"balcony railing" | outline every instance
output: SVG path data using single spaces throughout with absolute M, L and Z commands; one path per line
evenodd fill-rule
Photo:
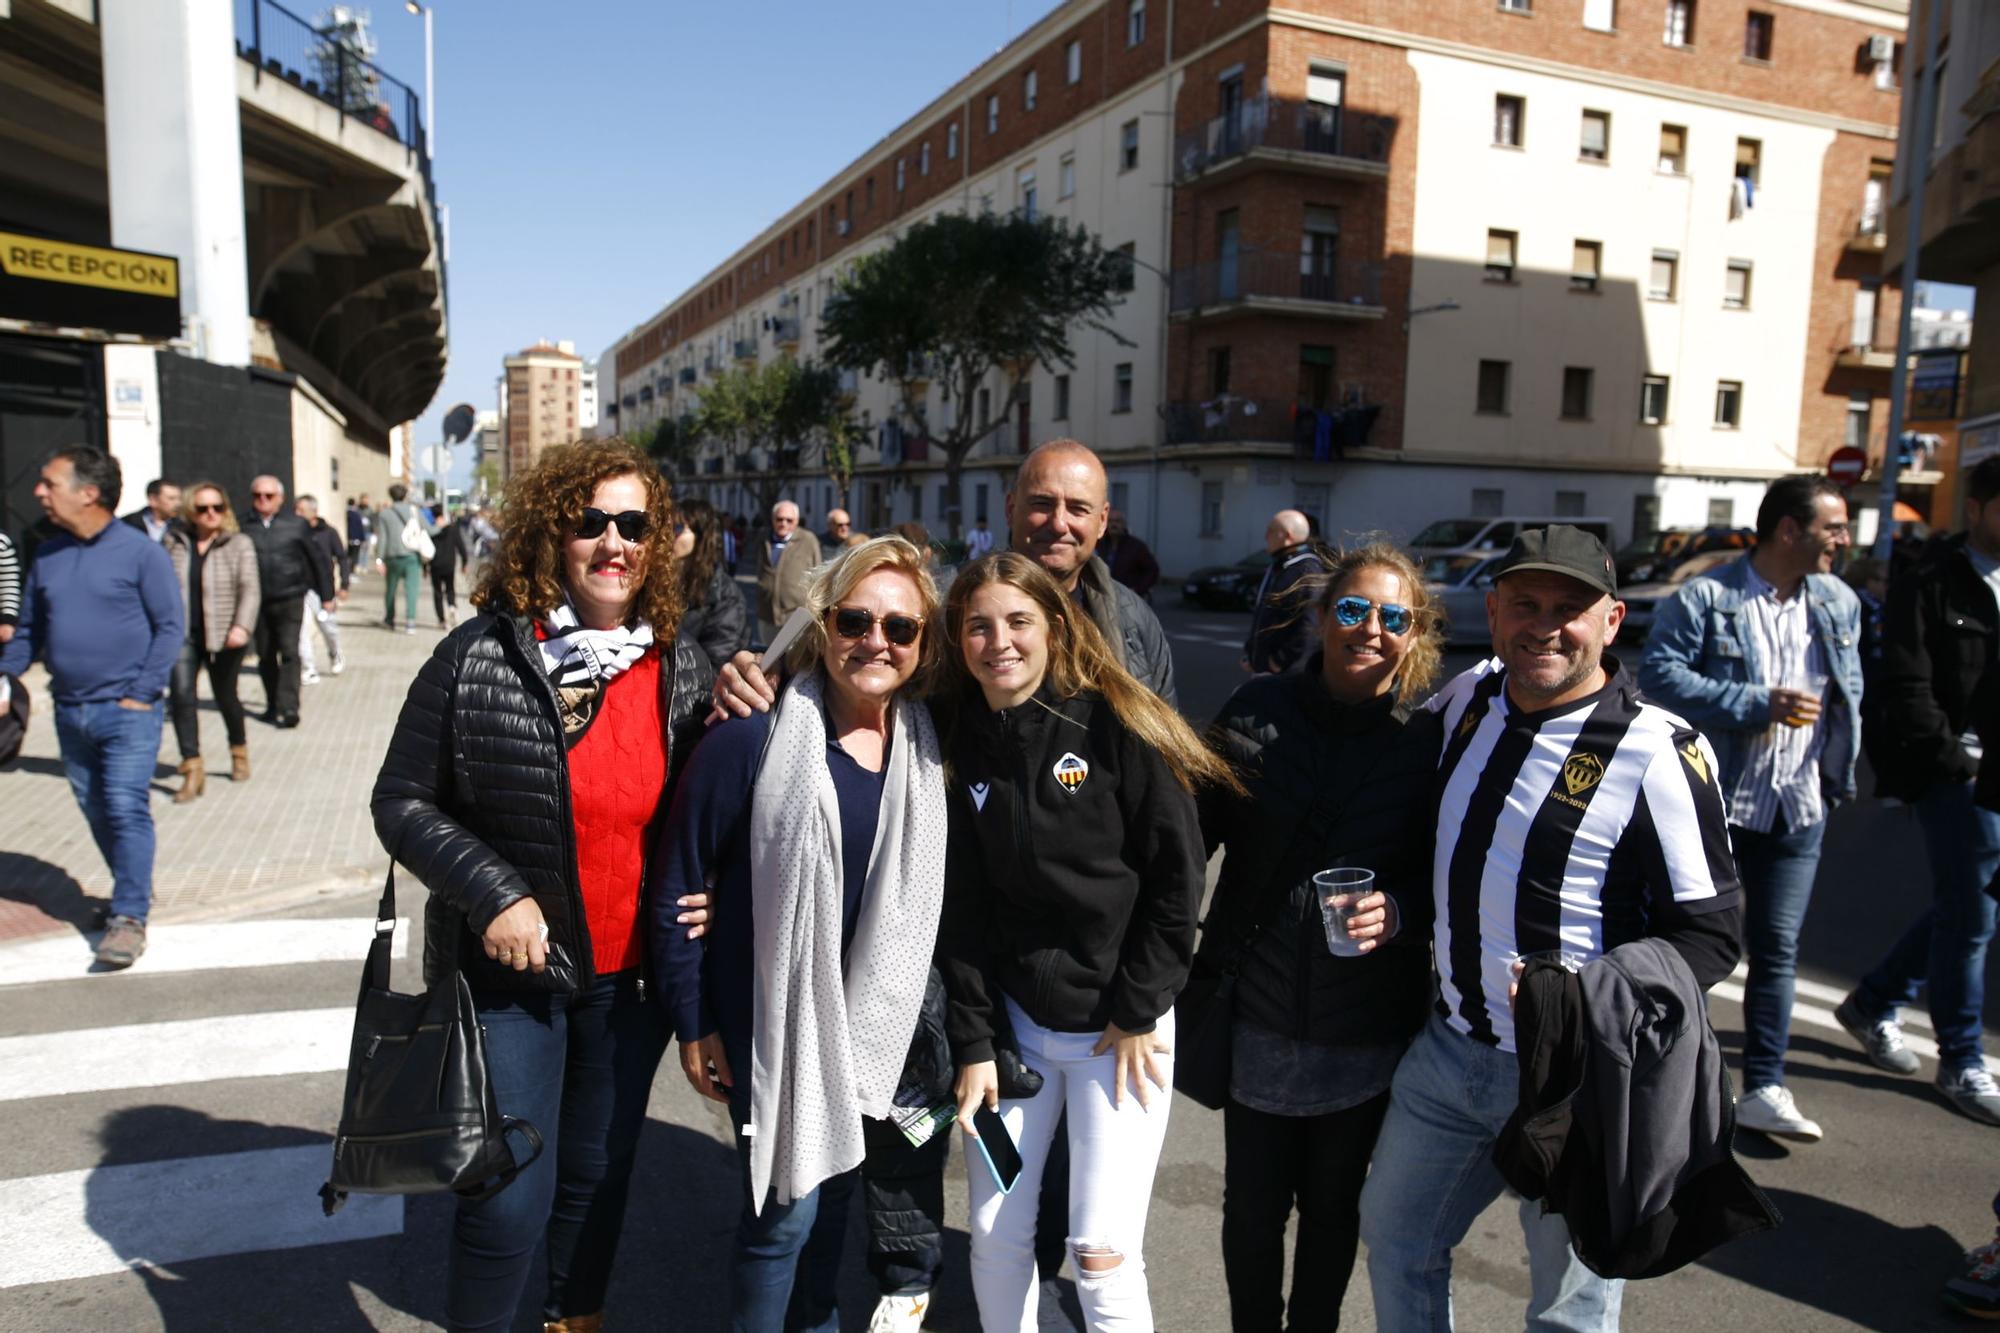
M 1366 403 L 1320 411 L 1286 399 L 1250 398 L 1228 395 L 1206 402 L 1170 402 L 1164 407 L 1167 445 L 1210 443 L 1270 443 L 1290 445 L 1296 458 L 1324 461 L 1339 457 L 1347 448 L 1365 446 L 1381 408 Z
M 1177 136 L 1174 159 L 1176 181 L 1183 181 L 1256 150 L 1271 150 L 1375 164 L 1386 164 L 1396 128 L 1395 119 L 1331 106 L 1259 96 L 1193 130 Z
M 272 0 L 234 0 L 237 53 L 264 74 L 280 78 L 339 109 L 343 122 L 350 116 L 403 144 L 422 151 L 418 94 L 370 61 L 331 25 L 320 29 Z
M 712 353 L 704 355 L 702 366 L 703 373 L 713 376 L 720 371 L 720 363 L 716 355 Z
M 697 370 L 693 365 L 680 367 L 678 374 L 678 381 L 682 384 L 692 384 L 696 383 L 698 376 Z
M 796 345 L 800 340 L 800 320 L 795 317 L 781 317 L 771 321 L 771 330 L 774 342 L 780 345 Z
M 758 357 L 758 346 L 755 338 L 735 340 L 733 344 L 733 355 L 737 361 L 755 361 Z
M 1296 252 L 1242 251 L 1231 257 L 1177 268 L 1171 276 L 1170 310 L 1176 314 L 1256 302 L 1298 303 L 1311 308 L 1311 313 L 1331 315 L 1341 313 L 1332 307 L 1344 307 L 1369 318 L 1380 314 L 1382 270 L 1380 264 L 1341 264 L 1318 260 Z

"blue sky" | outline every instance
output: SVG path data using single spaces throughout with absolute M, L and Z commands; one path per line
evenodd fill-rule
M 667 0 L 438 0 L 434 24 L 438 112 L 436 170 L 440 201 L 450 209 L 450 350 L 445 384 L 416 429 L 420 446 L 437 441 L 444 412 L 460 401 L 493 408 L 501 357 L 541 339 L 572 339 L 588 358 L 646 317 L 1015 35 L 1058 6 L 1049 0 L 782 0 L 746 6 Z M 423 93 L 423 23 L 395 0 L 372 5 L 379 65 Z

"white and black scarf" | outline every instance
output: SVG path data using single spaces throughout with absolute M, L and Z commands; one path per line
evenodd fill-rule
M 603 630 L 582 627 L 573 607 L 566 601 L 538 622 L 545 636 L 539 644 L 543 665 L 558 701 L 567 747 L 574 747 L 594 720 L 604 690 L 612 680 L 632 666 L 654 642 L 653 628 L 641 618 L 635 625 Z

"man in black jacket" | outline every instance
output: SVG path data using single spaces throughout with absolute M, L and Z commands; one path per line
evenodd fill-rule
M 1315 635 L 1312 618 L 1300 589 L 1301 582 L 1325 568 L 1310 542 L 1310 523 L 1305 513 L 1288 508 L 1274 514 L 1264 535 L 1271 563 L 1260 582 L 1241 665 L 1252 674 L 1283 673 L 1302 662 L 1313 647 Z
M 251 484 L 252 519 L 242 526 L 257 551 L 262 600 L 254 641 L 267 704 L 264 720 L 281 729 L 299 725 L 300 675 L 299 648 L 306 592 L 316 591 L 323 603 L 334 599 L 334 586 L 330 568 L 301 518 L 284 510 L 284 485 L 269 474 L 255 477 Z
M 1875 1065 L 1900 1075 L 1918 1072 L 1918 1059 L 1904 1047 L 1897 1019 L 1900 1006 L 1913 1004 L 1924 985 L 1939 1049 L 1938 1089 L 1957 1110 L 1986 1124 L 2000 1124 L 2000 1090 L 1983 1062 L 1982 1029 L 1986 951 L 1996 926 L 1996 902 L 1986 891 L 2000 867 L 2000 813 L 1974 801 L 1974 784 L 1988 765 L 1984 746 L 2000 746 L 2000 735 L 1978 733 L 2000 677 L 2000 458 L 1988 458 L 1971 469 L 1964 480 L 1964 534 L 1933 547 L 1920 564 L 1896 580 L 1890 590 L 1879 670 L 1880 694 L 1864 718 L 1878 770 L 1878 794 L 1903 799 L 1914 807 L 1925 839 L 1933 880 L 1933 902 L 1835 1012 Z

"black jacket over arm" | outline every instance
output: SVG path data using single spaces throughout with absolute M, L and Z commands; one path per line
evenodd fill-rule
M 556 705 L 528 620 L 480 614 L 443 638 L 412 683 L 374 788 L 372 806 L 377 833 L 389 854 L 428 886 L 424 969 L 427 981 L 439 975 L 455 942 L 459 962 L 475 988 L 571 993 L 589 986 L 596 976 L 578 880 L 566 750 Z M 713 672 L 698 651 L 679 643 L 665 645 L 659 674 L 670 787 L 707 714 Z M 550 927 L 546 972 L 515 971 L 485 958 L 477 938 L 500 912 L 527 895 L 534 898 Z

